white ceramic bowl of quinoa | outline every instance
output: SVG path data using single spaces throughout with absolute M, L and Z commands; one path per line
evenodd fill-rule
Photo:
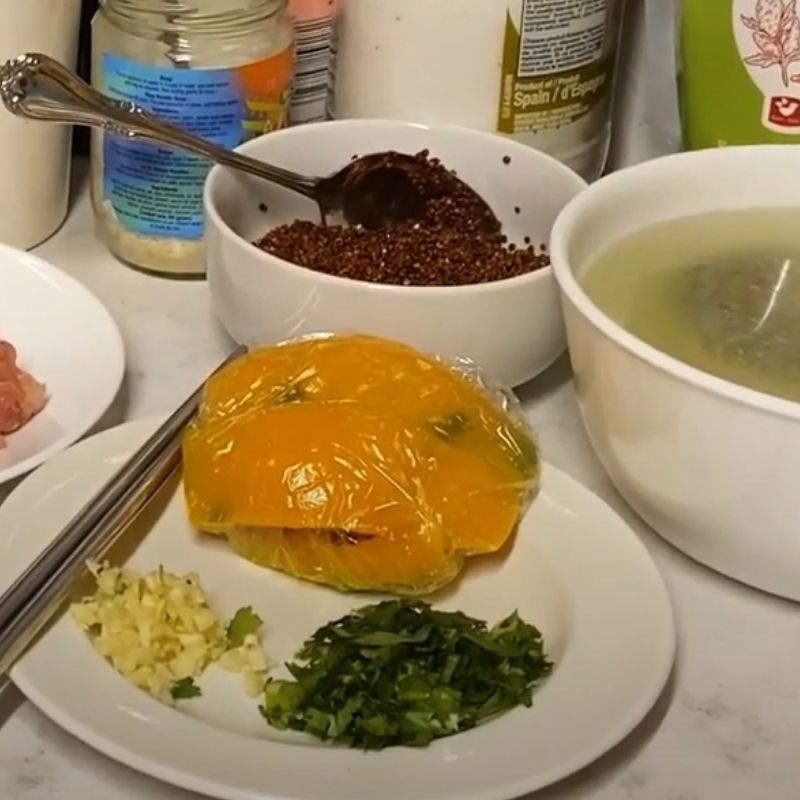
M 307 333 L 353 331 L 391 338 L 445 357 L 468 357 L 482 367 L 489 378 L 514 387 L 535 377 L 557 359 L 566 345 L 557 289 L 550 266 L 506 279 L 460 286 L 412 286 L 381 284 L 331 275 L 283 260 L 254 245 L 268 230 L 301 219 L 319 221 L 319 212 L 312 202 L 278 186 L 216 166 L 211 172 L 205 188 L 207 272 L 215 314 L 235 341 L 252 346 L 271 343 Z M 349 120 L 308 125 L 268 134 L 243 145 L 240 150 L 250 156 L 309 175 L 330 175 L 356 155 L 391 150 L 412 154 L 427 149 L 485 199 L 499 219 L 510 242 L 522 247 L 529 243 L 548 245 L 552 227 L 560 211 L 586 184 L 577 174 L 543 153 L 499 136 L 452 126 L 429 126 L 385 120 Z

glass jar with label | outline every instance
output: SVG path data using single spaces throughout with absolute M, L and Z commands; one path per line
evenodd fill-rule
M 589 180 L 600 176 L 607 158 L 611 132 L 611 99 L 625 0 L 397 0 L 345 0 L 337 33 L 337 61 L 334 110 L 336 118 L 400 118 L 428 124 L 455 124 L 503 134 L 555 156 Z
M 229 148 L 287 124 L 293 68 L 293 26 L 287 11 L 287 0 L 102 0 L 93 24 L 93 85 L 111 97 L 134 102 L 190 132 Z M 182 275 L 204 273 L 202 192 L 210 163 L 199 156 L 107 133 L 94 133 L 92 161 L 92 199 L 101 238 L 118 258 L 129 264 L 152 272 Z

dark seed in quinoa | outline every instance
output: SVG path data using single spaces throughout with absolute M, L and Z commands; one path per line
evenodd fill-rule
M 335 276 L 376 283 L 410 286 L 455 286 L 490 282 L 525 274 L 549 265 L 549 259 L 543 246 L 537 249 L 530 245 L 523 247 L 509 244 L 493 219 L 489 225 L 480 204 L 469 190 L 437 158 L 430 158 L 428 151 L 422 151 L 415 156 L 425 168 L 412 173 L 420 185 L 425 204 L 422 215 L 416 219 L 397 223 L 383 229 L 367 230 L 359 226 L 322 225 L 310 221 L 300 220 L 274 228 L 255 244 L 260 248 L 289 262 Z

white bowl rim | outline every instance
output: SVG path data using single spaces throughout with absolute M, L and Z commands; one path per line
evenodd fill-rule
M 488 282 L 450 286 L 411 286 L 378 283 L 333 275 L 290 262 L 266 252 L 234 231 L 221 217 L 215 202 L 216 186 L 226 168 L 215 164 L 210 171 L 204 186 L 204 204 L 206 215 L 226 239 L 245 244 L 265 266 L 279 267 L 285 271 L 301 270 L 306 276 L 322 283 L 335 284 L 370 293 L 393 293 L 418 297 L 423 294 L 438 295 L 447 293 L 470 294 L 486 293 L 543 280 L 552 274 L 551 264 L 521 275 Z M 533 155 L 566 180 L 574 182 L 576 195 L 586 190 L 588 184 L 574 171 L 551 156 L 521 143 L 498 135 L 457 125 L 432 125 L 388 119 L 345 119 L 312 123 L 281 129 L 264 135 L 273 138 L 296 137 L 313 133 L 321 128 L 376 128 L 413 129 L 425 131 L 451 132 L 481 140 L 500 140 L 512 155 L 516 153 L 529 158 Z M 257 148 L 263 137 L 256 137 L 234 149 L 246 155 Z M 547 255 L 552 253 L 548 243 Z
M 800 403 L 762 392 L 728 381 L 689 365 L 661 351 L 630 333 L 604 313 L 588 296 L 577 281 L 567 255 L 567 240 L 588 205 L 610 188 L 632 182 L 657 181 L 661 171 L 678 161 L 703 163 L 714 159 L 726 164 L 735 163 L 744 151 L 750 154 L 785 152 L 786 145 L 770 145 L 742 145 L 676 153 L 650 160 L 605 176 L 575 197 L 561 212 L 553 227 L 550 246 L 551 266 L 561 291 L 594 327 L 635 357 L 669 375 L 705 391 L 747 407 L 756 408 L 777 416 L 800 420 Z

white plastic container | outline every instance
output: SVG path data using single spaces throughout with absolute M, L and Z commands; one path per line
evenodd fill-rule
M 599 176 L 606 162 L 611 131 L 611 99 L 624 0 L 393 0 L 346 0 L 339 25 L 334 113 L 337 118 L 393 118 L 432 124 L 454 124 L 510 135 L 516 140 L 551 154 L 590 180 Z
M 24 249 L 31 248 L 53 234 L 66 216 L 69 184 L 71 128 L 17 119 L 4 109 L 0 109 L 0 176 L 5 190 L 0 195 L 0 243 Z M 4 62 L 26 51 L 40 51 L 74 68 L 76 61 L 81 1 L 74 0 L 0 0 L 0 16 L 5 21 L 0 27 L 0 61 Z

